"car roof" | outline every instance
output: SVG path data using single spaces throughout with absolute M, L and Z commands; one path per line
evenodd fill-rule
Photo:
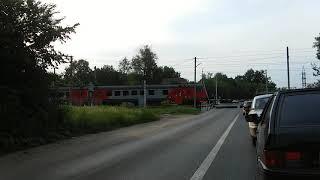
M 273 95 L 274 94 L 266 94 L 262 95 L 259 95 L 254 97 L 254 99 L 257 99 L 269 97 Z
M 311 92 L 316 91 L 320 91 L 320 88 L 306 88 L 304 89 L 297 89 L 283 90 L 279 91 L 279 93 L 283 94 L 296 93 Z

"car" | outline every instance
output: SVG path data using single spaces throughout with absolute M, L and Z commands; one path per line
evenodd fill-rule
M 243 107 L 245 100 L 241 99 L 240 101 L 239 99 L 239 107 L 242 108 L 243 108 Z
M 252 101 L 244 101 L 243 106 L 243 115 L 246 116 L 247 116 L 249 112 L 251 107 Z
M 246 119 L 248 122 L 249 130 L 253 145 L 255 145 L 256 139 L 256 134 L 257 124 L 249 120 L 256 116 L 259 118 L 262 113 L 263 110 L 270 97 L 273 95 L 271 94 L 263 94 L 265 95 L 261 95 L 255 96 L 252 102 L 250 110 L 247 116 L 246 115 Z
M 239 101 L 237 100 L 232 100 L 232 103 L 239 103 Z
M 301 90 L 291 90 L 276 92 L 271 98 L 259 119 L 258 116 L 254 116 L 251 120 L 256 123 L 258 123 L 258 128 L 256 148 L 257 156 L 257 163 L 256 180 L 261 180 L 296 179 L 320 179 L 320 113 L 319 109 L 320 105 L 320 89 L 305 89 Z

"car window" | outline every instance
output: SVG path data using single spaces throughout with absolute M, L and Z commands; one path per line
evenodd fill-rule
M 252 102 L 247 101 L 243 103 L 245 104 L 242 106 L 246 107 L 250 107 L 252 103 Z
M 137 90 L 132 90 L 131 93 L 133 95 L 137 95 Z
M 272 106 L 272 104 L 274 97 L 272 97 L 268 102 L 266 105 L 266 108 L 263 113 L 262 123 L 268 123 L 270 118 L 270 114 Z
M 289 95 L 285 96 L 283 101 L 282 108 L 280 112 L 280 126 L 289 126 L 310 125 L 320 125 L 320 111 L 318 111 L 318 110 L 320 106 L 320 93 L 315 93 L 313 94 L 312 94 Z
M 265 97 L 267 98 L 262 98 L 256 99 L 254 107 L 256 109 L 264 109 L 265 106 L 269 99 L 269 97 Z

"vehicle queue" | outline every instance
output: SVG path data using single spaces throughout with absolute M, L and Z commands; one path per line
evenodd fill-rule
M 316 89 L 309 89 L 287 90 L 280 91 L 273 94 L 267 94 L 255 96 L 252 101 L 245 101 L 243 104 L 243 114 L 248 123 L 249 131 L 253 143 L 256 147 L 257 164 L 256 177 L 257 180 L 298 179 L 304 178 L 311 179 L 320 179 L 320 114 L 319 110 L 320 104 L 320 88 Z

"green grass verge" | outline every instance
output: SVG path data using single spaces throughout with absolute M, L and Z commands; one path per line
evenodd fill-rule
M 22 135 L 18 135 L 6 133 L 0 133 L 0 155 L 15 151 L 50 143 L 73 136 L 77 136 L 89 133 L 94 133 L 111 130 L 136 124 L 159 120 L 162 114 L 198 114 L 200 110 L 187 106 L 182 106 L 168 105 L 164 106 L 141 108 L 131 108 L 115 106 L 114 107 L 106 106 L 95 106 L 91 107 L 87 106 L 83 107 L 73 106 L 64 106 L 59 109 L 59 126 L 43 134 L 38 136 L 26 137 Z M 42 130 L 40 125 L 38 129 L 33 129 L 36 131 Z
M 84 107 L 70 107 L 64 107 L 67 108 L 66 114 L 65 121 L 67 128 L 74 132 L 81 132 L 88 133 L 93 132 L 110 130 L 135 124 L 158 120 L 159 116 L 144 109 L 139 109 L 120 107 L 108 107 L 104 106 Z
M 200 110 L 192 107 L 190 106 L 185 106 L 171 105 L 167 105 L 169 106 L 152 107 L 145 108 L 155 114 L 161 115 L 162 114 L 171 114 L 175 115 L 184 114 L 190 114 L 195 115 L 200 113 Z
M 116 107 L 103 106 L 83 107 L 65 106 L 66 114 L 65 118 L 66 128 L 76 133 L 90 133 L 94 132 L 105 131 L 128 126 L 152 121 L 159 120 L 162 114 L 198 114 L 200 111 L 194 108 L 186 106 L 164 106 L 158 107 L 138 108 Z

